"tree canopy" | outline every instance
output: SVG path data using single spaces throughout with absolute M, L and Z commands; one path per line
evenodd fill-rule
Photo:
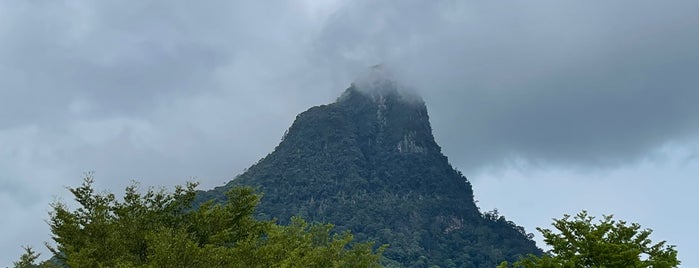
M 54 245 L 47 243 L 53 257 L 37 265 L 38 254 L 29 247 L 14 267 L 377 267 L 383 248 L 374 249 L 372 243 L 353 243 L 353 237 L 349 232 L 333 233 L 331 224 L 309 224 L 299 217 L 294 217 L 288 226 L 277 225 L 272 221 L 259 221 L 252 216 L 260 198 L 251 188 L 236 187 L 228 191 L 226 203 L 220 204 L 207 202 L 198 207 L 193 207 L 196 184 L 190 182 L 185 186 L 178 186 L 173 193 L 151 188 L 143 193 L 136 184 L 127 187 L 123 199 L 119 200 L 111 193 L 94 191 L 92 175 L 88 175 L 78 188 L 69 188 L 80 207 L 72 211 L 65 203 L 53 202 L 49 221 Z
M 649 238 L 653 230 L 648 229 L 642 229 L 638 223 L 629 223 L 619 220 L 614 220 L 612 216 L 605 216 L 596 223 L 592 221 L 596 218 L 589 215 L 585 210 L 573 217 L 566 215 L 561 219 L 554 219 L 553 225 L 557 231 L 540 228 L 536 229 L 542 233 L 545 243 L 553 248 L 541 257 L 530 255 L 514 263 L 512 267 L 653 267 L 657 268 L 676 267 L 680 264 L 675 246 L 667 245 L 665 240 L 654 244 Z M 510 265 L 504 261 L 499 267 L 504 268 Z

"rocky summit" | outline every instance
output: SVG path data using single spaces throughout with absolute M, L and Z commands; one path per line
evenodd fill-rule
M 495 213 L 481 213 L 475 203 L 471 184 L 461 173 L 452 167 L 434 139 L 425 103 L 418 95 L 406 90 L 382 73 L 380 65 L 367 76 L 352 84 L 334 103 L 313 107 L 297 116 L 295 121 L 274 151 L 227 184 L 200 194 L 204 199 L 221 199 L 226 190 L 237 185 L 252 185 L 264 194 L 257 212 L 261 218 L 275 218 L 283 224 L 296 214 L 308 220 L 333 223 L 339 230 L 350 230 L 359 241 L 374 240 L 377 245 L 388 244 L 383 265 L 393 267 L 493 267 L 505 260 L 512 261 L 525 254 L 542 254 L 525 230 Z

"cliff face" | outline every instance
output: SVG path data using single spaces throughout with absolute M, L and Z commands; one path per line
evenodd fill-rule
M 212 197 L 235 185 L 252 185 L 264 193 L 259 209 L 260 217 L 275 218 L 286 223 L 292 215 L 300 215 L 309 220 L 334 223 L 339 229 L 350 229 L 358 240 L 369 239 L 381 244 L 391 244 L 385 254 L 387 265 L 413 266 L 420 267 L 436 264 L 445 267 L 493 267 L 503 260 L 512 260 L 519 255 L 541 252 L 520 228 L 502 218 L 481 214 L 474 203 L 471 185 L 461 173 L 452 168 L 433 137 L 425 103 L 416 95 L 402 92 L 392 80 L 373 79 L 368 82 L 353 84 L 332 104 L 314 107 L 299 115 L 275 150 L 228 184 L 203 195 Z

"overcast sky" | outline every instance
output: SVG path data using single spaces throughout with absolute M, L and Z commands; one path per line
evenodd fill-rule
M 78 186 L 85 171 L 95 171 L 97 188 L 119 192 L 134 179 L 145 185 L 171 187 L 194 178 L 205 189 L 224 184 L 274 148 L 297 114 L 312 106 L 332 102 L 366 67 L 384 62 L 403 83 L 413 86 L 426 100 L 436 138 L 453 165 L 470 179 L 482 210 L 496 209 L 532 233 L 537 225 L 547 227 L 553 218 L 587 209 L 596 215 L 609 214 L 654 229 L 654 239 L 676 244 L 685 267 L 699 267 L 696 205 L 699 201 L 699 87 L 699 2 L 693 0 L 547 1 L 326 1 L 50 1 L 0 0 L 0 212 L 0 267 L 9 266 L 21 253 L 20 245 L 31 245 L 43 251 L 43 242 L 50 239 L 46 221 L 51 200 L 71 200 L 64 186 Z

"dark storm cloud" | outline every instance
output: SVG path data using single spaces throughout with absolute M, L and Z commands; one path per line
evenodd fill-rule
M 676 1 L 659 4 L 654 1 L 619 1 L 594 4 L 587 2 L 534 1 L 503 4 L 499 3 L 444 1 L 438 3 L 418 1 L 359 1 L 337 12 L 326 27 L 317 46 L 327 55 L 335 58 L 327 63 L 343 62 L 351 68 L 360 68 L 378 61 L 388 63 L 419 89 L 427 100 L 438 139 L 458 166 L 474 168 L 501 163 L 512 158 L 591 167 L 615 165 L 635 160 L 669 142 L 680 142 L 696 138 L 699 124 L 699 54 L 696 49 L 699 45 L 699 3 L 691 1 Z

